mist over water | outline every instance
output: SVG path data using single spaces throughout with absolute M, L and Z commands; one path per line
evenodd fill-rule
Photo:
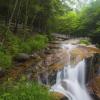
M 76 47 L 72 45 L 67 44 L 69 45 L 63 45 L 63 48 L 65 48 L 69 54 L 69 61 L 68 65 L 65 65 L 63 69 L 64 70 L 59 70 L 57 74 L 56 83 L 56 84 L 52 86 L 50 91 L 52 91 L 60 93 L 66 96 L 66 98 L 67 96 L 69 100 L 92 100 L 91 97 L 90 97 L 85 85 L 86 85 L 85 82 L 85 74 L 86 70 L 85 72 L 86 68 L 85 61 L 84 59 L 77 64 L 73 66 L 71 66 L 70 61 L 71 63 L 70 58 L 71 54 L 70 56 L 70 51 L 73 47 L 74 48 Z

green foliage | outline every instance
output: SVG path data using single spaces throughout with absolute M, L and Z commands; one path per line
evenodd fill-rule
M 21 43 L 20 46 L 21 53 L 22 52 L 29 52 L 27 53 L 34 51 L 40 50 L 46 47 L 47 47 L 48 39 L 46 36 L 41 35 L 37 35 L 33 37 L 32 36 L 28 38 L 27 39 L 26 41 Z
M 90 45 L 91 43 L 89 39 L 81 39 L 79 43 L 80 44 L 86 45 Z
M 27 38 L 23 39 L 22 37 L 18 37 L 18 35 L 14 35 L 11 31 L 8 30 L 8 32 L 5 28 L 6 31 L 2 30 L 4 31 L 0 32 L 0 36 L 2 37 L 0 41 L 0 58 L 1 56 L 0 63 L 0 67 L 6 68 L 11 67 L 12 59 L 12 57 L 16 55 L 17 54 L 22 52 L 23 53 L 31 53 L 33 51 L 38 51 L 43 49 L 47 47 L 48 42 L 48 38 L 44 35 L 42 35 L 28 36 Z
M 87 36 L 91 37 L 94 42 L 96 43 L 100 43 L 99 41 L 100 35 L 100 0 L 96 0 L 96 1 L 92 3 L 87 7 L 80 12 L 80 24 L 78 30 L 78 32 L 80 35 Z
M 61 16 L 57 16 L 56 19 L 57 17 L 57 30 L 58 32 L 66 34 L 77 37 L 89 37 L 96 43 L 100 43 L 99 39 L 100 37 L 100 0 L 95 0 L 97 1 L 92 2 L 86 6 L 84 6 L 82 10 L 81 8 L 79 12 L 71 11 L 69 11 L 65 13 Z
M 47 88 L 43 86 L 41 86 L 35 83 L 31 82 L 20 82 L 16 83 L 12 84 L 14 83 L 10 83 L 10 85 L 8 84 L 4 85 L 0 87 L 0 100 L 55 100 L 53 96 L 49 95 L 51 94 L 49 93 Z
M 0 62 L 0 67 L 7 68 L 11 67 L 12 61 L 12 57 L 8 54 L 3 53 L 5 52 L 0 51 L 0 59 L 1 57 Z
M 29 37 L 28 42 L 30 46 L 30 48 L 31 46 L 33 50 L 40 50 L 46 47 L 48 42 L 48 40 L 46 36 L 40 35 L 35 36 L 34 38 L 30 38 Z
M 20 45 L 21 41 L 20 38 L 16 37 L 18 36 L 11 35 L 9 36 L 8 37 L 8 45 L 7 49 L 8 47 L 8 52 L 9 52 L 13 55 L 14 54 L 18 54 L 16 53 L 20 52 Z
M 79 24 L 78 19 L 77 13 L 73 11 L 71 11 L 67 13 L 63 16 L 59 17 L 59 29 L 58 27 L 59 32 L 67 34 L 73 34 L 76 30 Z

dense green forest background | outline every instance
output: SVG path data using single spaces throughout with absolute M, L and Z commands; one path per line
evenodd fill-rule
M 67 1 L 71 2 L 69 3 L 74 3 L 74 0 L 35 0 L 0 0 L 0 21 L 1 25 L 3 25 L 8 26 L 15 34 L 18 30 L 19 29 L 25 29 L 26 31 L 30 31 L 28 30 L 35 32 L 48 33 L 55 32 L 68 34 L 75 35 L 83 36 L 94 35 L 99 35 L 100 29 L 100 16 L 99 18 L 100 11 L 99 6 L 100 8 L 100 1 L 98 0 L 89 4 L 88 5 L 84 4 L 83 5 L 80 9 L 74 9 L 68 6 L 68 4 L 62 2 Z M 83 4 L 79 4 L 80 6 Z

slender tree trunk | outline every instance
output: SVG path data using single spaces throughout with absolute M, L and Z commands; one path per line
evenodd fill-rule
M 32 31 L 34 29 L 33 25 L 35 17 L 37 17 L 35 16 L 37 15 L 33 16 L 31 25 Z
M 9 22 L 8 29 L 10 26 L 12 21 L 16 8 L 18 4 L 18 0 L 16 0 L 13 11 L 9 20 Z
M 20 12 L 20 8 L 22 3 L 22 0 L 20 0 L 18 11 L 16 19 L 15 27 L 14 28 L 14 32 L 16 33 L 18 29 L 19 19 Z
M 26 3 L 26 10 L 25 21 L 23 25 L 23 30 L 25 31 L 23 37 L 24 42 L 25 40 L 26 35 L 25 32 L 26 34 L 26 29 L 25 28 L 27 27 L 28 17 L 28 8 L 29 0 L 27 0 Z
M 28 12 L 29 0 L 27 0 L 26 3 L 26 10 L 25 21 L 24 26 L 25 24 L 24 29 L 27 25 L 28 19 Z

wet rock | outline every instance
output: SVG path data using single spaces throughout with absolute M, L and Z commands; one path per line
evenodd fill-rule
M 68 100 L 68 98 L 66 97 L 64 97 L 59 100 Z
M 100 54 L 94 54 L 94 56 L 87 58 L 86 59 L 86 67 L 87 65 L 86 69 L 87 67 L 86 74 L 87 78 L 86 76 L 86 81 L 87 83 L 91 81 L 94 77 L 100 75 Z
M 51 72 L 53 73 L 48 76 L 49 83 L 52 87 L 56 82 L 56 76 L 57 78 L 56 74 L 57 76 L 57 71 L 53 72 Z
M 13 60 L 16 62 L 20 62 L 18 63 L 23 62 L 24 62 L 30 59 L 30 55 L 29 55 L 25 53 L 20 53 L 13 58 Z
M 48 86 L 48 73 L 46 72 L 44 73 L 40 73 L 39 76 L 40 80 L 42 84 L 47 84 Z
M 56 100 L 68 100 L 63 94 L 56 92 L 51 92 L 52 96 L 56 97 Z
M 91 91 L 90 92 L 90 93 L 94 99 L 95 100 L 100 100 L 100 76 L 97 76 L 97 77 L 93 79 L 93 80 L 89 82 L 89 86 L 88 86 Z
M 30 57 L 33 58 L 35 58 L 39 55 L 37 53 L 33 53 Z
M 94 94 L 96 93 L 92 93 L 92 95 L 90 92 L 90 96 L 94 99 L 92 100 L 100 100 L 100 98 L 97 98 L 99 97 Z
M 47 55 L 54 53 L 54 50 L 56 49 L 51 49 L 53 50 L 45 50 L 45 52 L 43 52 Z
M 52 33 L 54 34 L 50 34 L 55 38 L 53 39 L 60 40 L 67 40 L 69 38 L 65 35 L 60 34 L 56 33 Z
M 5 70 L 4 69 L 0 67 L 0 79 L 2 76 L 3 78 L 5 74 Z
M 56 45 L 61 43 L 61 41 L 51 41 L 50 44 L 55 45 L 56 43 Z
M 88 83 L 93 77 L 94 70 L 93 66 L 94 67 L 93 61 L 94 57 L 90 57 L 85 59 L 86 63 L 86 83 Z M 92 71 L 93 73 L 91 73 Z
M 54 45 L 50 44 L 52 45 L 47 46 L 51 49 L 49 50 L 54 49 L 60 49 L 61 48 L 60 45 L 55 44 L 57 45 L 52 44 Z

